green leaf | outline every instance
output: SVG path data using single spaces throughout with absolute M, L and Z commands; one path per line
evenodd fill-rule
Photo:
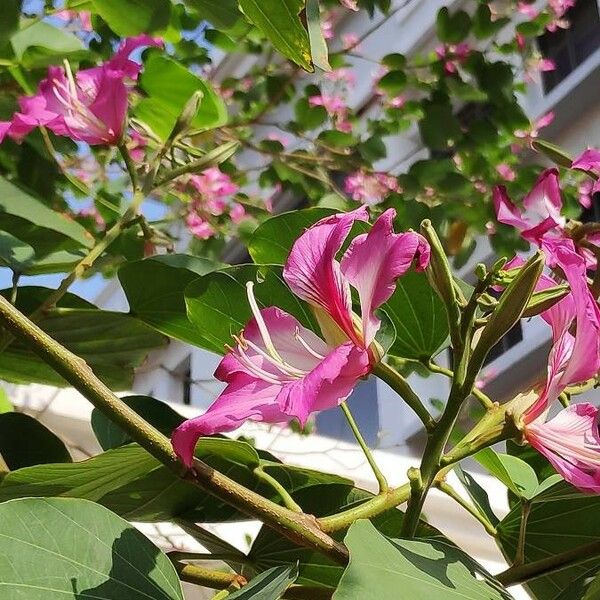
M 600 597 L 600 577 L 597 565 L 570 583 L 570 585 L 556 596 L 551 600 L 598 600 Z
M 535 494 L 538 487 L 538 479 L 536 474 L 532 467 L 524 461 L 512 455 L 498 453 L 490 448 L 485 448 L 472 457 L 478 462 L 515 494 L 520 497 L 527 499 L 531 499 Z
M 451 44 L 455 44 L 464 40 L 469 33 L 471 26 L 471 19 L 468 13 L 462 10 L 457 11 L 451 15 L 447 7 L 443 7 L 438 11 L 436 24 L 437 28 L 437 36 L 440 41 Z
M 7 413 L 13 412 L 14 408 L 5 389 L 0 385 L 0 415 Z
M 147 396 L 127 396 L 120 399 L 162 433 L 170 437 L 173 430 L 186 419 L 168 405 L 154 398 Z M 103 413 L 94 407 L 91 417 L 91 426 L 102 449 L 107 450 L 133 442 L 131 437 Z
M 462 134 L 459 122 L 452 112 L 452 107 L 448 104 L 434 104 L 425 107 L 423 119 L 419 121 L 419 129 L 424 143 L 430 148 L 436 150 L 446 150 L 450 143 L 454 143 L 459 140 Z
M 127 263 L 120 268 L 118 276 L 128 301 L 131 313 L 155 329 L 171 337 L 196 345 L 201 345 L 204 339 L 187 318 L 184 290 L 189 283 L 216 268 L 216 264 L 206 259 L 189 255 L 173 254 L 156 256 L 141 260 Z
M 295 566 L 286 567 L 282 566 L 273 568 L 260 574 L 251 580 L 249 584 L 227 596 L 227 600 L 279 600 L 283 594 L 297 578 L 298 570 Z
M 140 321 L 126 314 L 101 310 L 72 294 L 66 294 L 59 302 L 56 308 L 50 310 L 38 321 L 38 325 L 53 338 L 87 362 L 99 378 L 115 389 L 127 389 L 132 385 L 133 369 L 141 364 L 149 352 L 165 344 L 165 338 Z M 17 340 L 12 343 L 9 348 L 0 354 L 0 378 L 16 383 L 40 383 L 62 387 L 67 383 L 26 345 Z M 26 314 L 33 312 L 43 301 L 52 290 L 34 286 L 18 288 L 17 307 Z M 7 290 L 1 293 L 5 296 L 9 294 Z
M 169 25 L 171 13 L 171 2 L 167 0 L 91 0 L 94 9 L 117 35 L 124 37 L 129 36 L 134 36 L 141 33 L 150 33 L 158 31 L 164 31 Z
M 493 526 L 497 526 L 499 520 L 493 511 L 490 504 L 488 495 L 484 488 L 479 485 L 479 484 L 471 474 L 465 471 L 457 464 L 454 469 L 459 479 L 479 512 L 488 519 Z
M 391 96 L 399 95 L 405 88 L 407 84 L 407 78 L 406 73 L 402 70 L 391 70 L 382 77 L 377 84 L 377 87 L 381 89 Z
M 524 550 L 525 563 L 536 561 L 565 552 L 598 539 L 600 535 L 600 498 L 596 495 L 585 495 L 564 481 L 554 485 L 533 497 L 527 523 Z M 570 600 L 580 600 L 582 596 L 567 594 L 577 579 L 600 567 L 600 557 L 589 561 L 557 571 L 532 580 L 523 585 L 537 599 L 563 599 L 562 592 Z M 521 511 L 518 505 L 499 523 L 497 540 L 504 555 L 512 562 L 515 556 L 521 521 Z
M 72 459 L 66 446 L 55 434 L 34 418 L 26 414 L 14 412 L 4 412 L 0 417 L 0 453 L 9 469 L 14 470 L 33 465 L 52 463 L 70 463 Z
M 328 58 L 328 49 L 321 25 L 321 19 L 319 5 L 319 0 L 306 0 L 306 16 L 307 26 L 310 44 L 310 50 L 313 64 L 326 72 L 331 70 Z
M 177 574 L 170 560 L 142 534 L 128 523 L 102 506 L 83 500 L 53 498 L 49 499 L 25 498 L 0 505 L 0 578 L 4 598 L 35 600 L 74 600 L 88 598 L 99 600 L 114 600 L 121 597 L 130 600 L 184 600 Z
M 191 123 L 191 129 L 202 130 L 223 126 L 227 121 L 227 110 L 222 100 L 208 83 L 174 60 L 156 52 L 151 52 L 140 78 L 140 86 L 147 94 L 134 109 L 135 116 L 145 124 L 159 137 L 163 140 L 167 139 L 184 107 L 195 91 L 202 91 L 202 98 L 196 115 Z M 165 85 L 165 81 L 169 81 L 169 85 Z
M 4 0 L 2 7 L 2 19 L 0 19 L 0 56 L 5 56 L 10 54 L 7 47 L 10 41 L 11 36 L 18 30 L 22 3 L 22 0 Z
M 200 17 L 206 20 L 216 27 L 222 29 L 228 29 L 234 26 L 241 16 L 238 6 L 237 0 L 185 0 L 185 4 L 196 9 Z
M 195 325 L 202 339 L 199 345 L 214 352 L 223 354 L 227 345 L 231 344 L 233 335 L 237 335 L 251 318 L 252 314 L 247 297 L 246 282 L 255 281 L 254 293 L 259 307 L 276 306 L 296 317 L 302 324 L 315 331 L 320 331 L 317 323 L 309 308 L 293 295 L 283 280 L 280 266 L 241 265 L 220 270 L 201 277 L 186 287 L 185 296 L 190 321 Z
M 543 154 L 553 162 L 559 166 L 567 168 L 571 168 L 573 160 L 571 156 L 563 149 L 557 145 L 542 139 L 538 139 L 531 142 L 534 149 Z
M 24 268 L 35 258 L 35 251 L 31 246 L 13 236 L 9 233 L 4 231 L 0 231 L 0 261 L 4 262 L 6 266 L 15 272 L 23 272 Z
M 299 14 L 304 6 L 304 0 L 239 0 L 240 8 L 249 20 L 257 26 L 279 52 L 306 70 L 311 72 L 314 70 L 312 64 L 309 36 L 300 19 Z
M 403 596 L 412 600 L 507 600 L 512 596 L 480 566 L 465 553 L 450 544 L 432 540 L 428 542 L 385 538 L 369 521 L 359 520 L 351 526 L 345 539 L 350 555 L 350 563 L 343 575 L 338 588 L 333 596 L 333 600 L 355 600 L 359 598 L 376 598 L 380 600 L 397 600 L 400 589 Z
M 93 237 L 79 224 L 66 216 L 47 208 L 43 203 L 0 176 L 0 227 L 19 240 L 33 247 L 38 255 L 44 255 L 60 248 L 66 249 L 91 248 L 94 243 Z
M 388 315 L 396 330 L 396 338 L 389 352 L 396 356 L 412 359 L 429 359 L 437 354 L 449 344 L 448 337 L 449 332 L 445 310 L 441 300 L 428 283 L 426 276 L 422 273 L 410 272 L 397 279 L 395 292 L 382 309 Z
M 310 208 L 312 209 L 299 210 L 283 213 L 265 220 L 254 232 L 247 247 L 254 262 L 258 264 L 284 264 L 287 259 L 291 248 L 296 239 L 301 235 L 303 231 L 321 219 L 336 214 L 334 210 L 322 208 Z

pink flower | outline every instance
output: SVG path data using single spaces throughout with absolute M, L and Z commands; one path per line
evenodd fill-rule
M 358 11 L 358 7 L 357 0 L 340 0 L 340 3 L 345 7 L 349 9 L 354 11 Z
M 343 49 L 346 50 L 359 49 L 359 43 L 360 39 L 357 33 L 349 32 L 351 33 L 345 33 L 341 35 Z
M 505 188 L 501 186 L 496 186 L 493 191 L 493 200 L 498 220 L 503 223 L 511 225 L 520 231 L 523 238 L 531 242 L 539 243 L 542 237 L 558 228 L 562 228 L 565 224 L 565 218 L 561 215 L 562 201 L 558 177 L 558 171 L 554 169 L 548 169 L 541 174 L 532 190 L 523 201 L 523 210 L 519 209 L 510 199 Z
M 444 70 L 449 74 L 455 74 L 458 66 L 464 64 L 471 52 L 471 47 L 469 43 L 465 42 L 461 42 L 460 44 L 454 45 L 445 44 L 437 47 L 435 50 L 436 55 L 444 62 Z
M 243 205 L 239 203 L 233 203 L 230 209 L 229 214 L 231 219 L 233 223 L 238 224 L 244 219 L 246 215 L 246 211 Z
M 147 147 L 148 143 L 146 138 L 136 131 L 132 130 L 130 135 L 131 139 L 131 143 L 129 145 L 129 152 L 131 157 L 134 161 L 139 162 L 143 161 L 145 154 L 145 148 Z
M 429 248 L 425 240 L 416 233 L 394 234 L 392 227 L 394 210 L 386 211 L 375 223 L 369 232 L 354 239 L 340 262 L 336 257 L 356 220 L 367 221 L 368 211 L 362 207 L 353 212 L 334 215 L 317 222 L 296 240 L 284 269 L 284 279 L 294 293 L 313 307 L 327 342 L 301 325 L 294 317 L 275 307 L 260 309 L 254 297 L 252 281 L 247 284 L 248 298 L 253 316 L 240 335 L 234 337 L 236 344 L 222 360 L 214 375 L 228 385 L 204 415 L 188 421 L 175 430 L 172 440 L 175 451 L 186 465 L 191 466 L 196 442 L 202 436 L 236 429 L 247 420 L 284 424 L 294 418 L 304 423 L 312 412 L 333 408 L 348 397 L 359 380 L 368 374 L 373 363 L 380 359 L 371 346 L 380 323 L 373 311 L 389 299 L 395 288 L 395 280 L 407 271 L 415 258 L 419 269 L 425 268 L 429 258 Z M 361 306 L 362 322 L 352 313 L 351 286 L 357 290 Z
M 572 162 L 572 168 L 587 172 L 594 180 L 589 191 L 590 195 L 600 191 L 600 150 L 591 148 L 588 148 Z M 587 207 L 591 206 L 591 197 L 589 203 Z
M 535 19 L 538 16 L 539 12 L 535 7 L 533 3 L 531 3 L 520 1 L 517 6 L 517 11 L 526 16 L 531 20 Z
M 530 144 L 535 139 L 539 136 L 539 131 L 552 123 L 555 117 L 555 113 L 551 111 L 543 115 L 533 122 L 529 130 L 515 130 L 514 135 L 518 138 L 520 138 Z
M 356 77 L 353 71 L 346 67 L 342 67 L 344 68 L 335 69 L 331 71 L 324 74 L 325 78 L 333 82 L 340 82 L 345 84 L 350 87 L 353 87 L 356 83 Z
M 596 375 L 600 367 L 600 309 L 587 284 L 585 260 L 576 253 L 572 240 L 553 240 L 553 256 L 565 275 L 571 290 L 570 294 L 541 315 L 551 325 L 553 343 L 549 356 L 546 383 L 534 402 L 523 414 L 523 430 L 525 439 L 535 448 L 544 455 L 565 479 L 583 491 L 600 492 L 600 443 L 598 431 L 598 409 L 589 404 L 578 404 L 563 410 L 550 421 L 545 422 L 545 414 L 550 406 L 567 386 L 586 380 Z M 540 288 L 556 284 L 546 276 L 540 283 Z M 570 332 L 575 324 L 575 333 Z
M 209 238 L 214 236 L 215 232 L 211 224 L 195 212 L 190 212 L 186 218 L 186 223 L 190 232 L 196 237 L 203 240 L 209 239 Z
M 37 126 L 45 126 L 56 134 L 94 145 L 101 144 L 117 144 L 122 136 L 126 118 L 128 90 L 125 79 L 136 79 L 142 66 L 128 58 L 132 51 L 142 46 L 159 46 L 162 42 L 144 35 L 125 40 L 113 58 L 100 66 L 78 71 L 74 76 L 68 68 L 50 66 L 48 72 L 48 77 L 40 83 L 37 94 L 20 98 L 19 103 L 21 111 L 14 114 L 9 129 L 3 127 L 3 131 L 19 141 Z
M 507 163 L 502 163 L 496 166 L 496 170 L 503 179 L 507 181 L 514 181 L 516 177 L 516 173 L 514 171 Z
M 351 133 L 352 127 L 347 117 L 348 109 L 344 100 L 341 96 L 337 95 L 322 94 L 309 97 L 309 102 L 310 106 L 323 106 L 331 118 L 335 121 L 335 125 L 338 130 Z
M 405 105 L 406 101 L 405 97 L 401 95 L 399 95 L 392 98 L 388 101 L 388 105 L 393 108 L 397 108 L 397 109 L 401 108 Z
M 219 167 L 212 167 L 205 170 L 200 175 L 192 175 L 189 180 L 191 184 L 205 201 L 226 197 L 236 193 L 239 188 L 231 179 L 228 175 L 220 171 Z
M 368 174 L 362 171 L 358 171 L 346 177 L 344 184 L 344 189 L 354 200 L 370 206 L 380 202 L 391 192 L 396 192 L 399 190 L 398 181 L 396 178 L 385 173 L 376 173 Z
M 333 39 L 335 35 L 333 23 L 330 19 L 324 19 L 321 23 L 321 28 L 323 37 L 325 40 L 329 40 Z

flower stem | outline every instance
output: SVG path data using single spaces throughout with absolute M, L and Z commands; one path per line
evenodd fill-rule
M 488 534 L 494 537 L 497 535 L 497 531 L 493 524 L 470 503 L 465 500 L 451 485 L 444 481 L 437 481 L 434 485 L 441 491 L 457 502 L 462 507 L 481 523 Z
M 525 562 L 524 549 L 525 551 L 526 530 L 531 507 L 530 501 L 521 501 L 521 520 L 519 530 L 519 534 L 513 566 L 520 566 Z
M 212 589 L 227 589 L 231 587 L 238 589 L 247 583 L 246 579 L 242 576 L 234 573 L 230 573 L 209 569 L 196 565 L 186 564 L 172 558 L 172 562 L 181 580 Z
M 390 488 L 384 475 L 379 468 L 370 449 L 366 443 L 350 410 L 346 402 L 345 401 L 340 404 L 340 408 L 341 408 L 357 442 L 361 448 L 374 474 L 379 486 L 379 494 L 384 493 Z
M 415 413 L 422 422 L 427 431 L 431 431 L 435 426 L 435 422 L 433 418 L 409 384 L 406 379 L 390 366 L 382 361 L 381 361 L 373 367 L 373 374 L 386 383 L 398 394 Z
M 258 466 L 253 471 L 256 476 L 275 490 L 279 495 L 284 504 L 288 509 L 299 513 L 303 512 L 302 508 L 294 501 L 292 497 L 279 481 L 265 471 L 262 466 Z
M 511 567 L 503 572 L 495 576 L 498 581 L 505 586 L 513 585 L 529 581 L 536 578 L 576 565 L 598 558 L 600 555 L 600 541 L 595 541 L 588 544 L 582 545 L 559 554 L 552 555 L 540 560 L 525 564 Z
M 327 535 L 319 528 L 315 519 L 309 515 L 299 514 L 279 505 L 248 489 L 196 458 L 192 469 L 186 469 L 177 457 L 168 438 L 148 423 L 114 394 L 103 382 L 98 379 L 84 360 L 78 357 L 53 339 L 13 306 L 8 300 L 0 296 L 0 323 L 27 346 L 102 412 L 158 460 L 179 476 L 238 509 L 245 514 L 261 521 L 295 543 L 323 553 L 339 564 L 347 564 L 348 552 L 344 546 Z
M 480 403 L 486 410 L 490 410 L 495 406 L 493 401 L 484 393 L 475 386 L 473 386 L 471 393 Z M 454 378 L 454 372 L 450 369 L 441 366 L 432 361 L 428 361 L 423 363 L 430 372 L 444 375 L 449 378 Z

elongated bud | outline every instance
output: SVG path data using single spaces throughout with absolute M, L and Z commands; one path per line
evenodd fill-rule
M 539 252 L 529 259 L 521 269 L 519 273 L 505 290 L 501 296 L 496 309 L 490 316 L 488 323 L 482 331 L 481 336 L 472 357 L 472 364 L 478 371 L 490 350 L 503 336 L 509 332 L 523 315 L 524 311 L 529 304 L 539 278 L 543 270 L 545 259 L 543 253 Z
M 531 317 L 539 314 L 550 308 L 569 294 L 569 285 L 563 284 L 539 291 L 534 292 L 522 316 L 525 318 Z
M 240 145 L 238 141 L 231 141 L 223 144 L 206 153 L 203 157 L 194 162 L 195 172 L 200 172 L 210 167 L 219 165 L 227 160 L 236 152 Z
M 431 255 L 429 265 L 426 271 L 430 283 L 447 305 L 457 305 L 457 299 L 454 282 L 450 266 L 440 240 L 430 221 L 427 219 L 422 222 L 420 227 L 421 233 L 429 243 L 431 250 Z
M 201 90 L 198 90 L 193 93 L 184 106 L 173 128 L 169 137 L 170 141 L 174 139 L 179 135 L 189 130 L 198 111 L 204 95 Z
M 563 167 L 571 168 L 573 160 L 565 150 L 556 145 L 542 139 L 538 139 L 531 142 L 534 149 L 543 154 L 556 164 Z

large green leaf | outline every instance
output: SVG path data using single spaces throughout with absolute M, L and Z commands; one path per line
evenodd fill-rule
M 255 24 L 264 34 L 278 51 L 308 71 L 313 71 L 309 38 L 308 34 L 300 19 L 299 13 L 304 7 L 304 0 L 239 0 L 239 5 L 241 9 L 251 22 Z
M 23 272 L 28 264 L 35 259 L 35 251 L 30 245 L 18 239 L 9 233 L 4 231 L 0 231 L 0 263 L 10 268 L 15 272 Z
M 576 579 L 564 590 L 551 600 L 598 600 L 600 597 L 600 576 L 598 573 L 598 566 L 597 566 L 584 573 Z
M 249 303 L 246 296 L 246 282 L 251 281 L 257 282 L 254 288 L 255 297 L 260 307 L 276 306 L 296 317 L 302 324 L 318 332 L 318 325 L 308 307 L 293 295 L 281 277 L 281 267 L 266 265 L 242 265 L 213 272 L 198 279 L 186 287 L 185 295 L 189 319 L 197 328 L 202 338 L 200 345 L 214 352 L 223 353 L 226 344 L 231 344 L 232 336 L 239 333 L 244 327 L 252 315 Z
M 195 256 L 174 254 L 157 256 L 142 260 L 127 263 L 120 268 L 118 276 L 127 297 L 132 314 L 157 330 L 171 337 L 196 345 L 202 345 L 203 338 L 187 318 L 184 290 L 189 283 L 216 268 L 215 263 Z
M 154 398 L 146 396 L 129 396 L 120 399 L 162 433 L 169 436 L 176 427 L 186 419 L 168 405 Z M 101 447 L 105 450 L 119 447 L 132 442 L 132 438 L 128 434 L 96 408 L 93 409 L 91 419 L 91 426 Z
M 126 314 L 100 310 L 89 303 L 71 294 L 66 294 L 59 302 L 56 308 L 49 311 L 38 321 L 38 325 L 52 337 L 87 362 L 97 375 L 110 386 L 117 389 L 128 389 L 132 383 L 133 369 L 140 365 L 150 351 L 164 345 L 166 339 L 142 322 Z M 24 344 L 17 340 L 12 343 L 9 348 L 0 354 L 0 377 L 8 381 L 19 383 L 35 382 L 65 387 L 66 382 Z M 16 306 L 26 314 L 33 312 L 52 290 L 38 287 L 20 287 Z M 2 294 L 9 294 L 6 290 Z
M 149 126 L 154 133 L 164 140 L 168 137 L 187 102 L 197 90 L 203 94 L 198 110 L 191 124 L 192 129 L 200 130 L 223 126 L 227 121 L 227 111 L 224 103 L 207 82 L 191 72 L 178 62 L 159 53 L 154 52 L 149 56 L 140 79 L 140 85 L 147 96 L 140 101 L 135 109 L 135 116 Z
M 2 597 L 8 600 L 119 600 L 184 600 L 177 574 L 170 560 L 142 534 L 128 523 L 102 506 L 84 500 L 25 498 L 0 505 L 0 588 Z
M 291 567 L 274 567 L 252 579 L 248 585 L 237 591 L 227 596 L 228 600 L 279 600 L 284 592 L 287 590 L 297 577 L 297 567 L 289 566 Z
M 414 600 L 507 600 L 512 596 L 468 555 L 452 545 L 438 540 L 419 541 L 386 538 L 369 521 L 359 520 L 351 526 L 345 539 L 350 555 L 350 562 L 342 577 L 338 588 L 333 596 L 333 600 L 355 600 L 359 598 L 376 598 L 380 600 L 397 600 L 402 589 L 402 596 Z
M 0 19 L 0 56 L 6 56 L 10 54 L 10 50 L 8 47 L 11 36 L 19 29 L 19 22 L 22 4 L 22 0 L 4 0 L 2 7 L 2 19 Z
M 52 210 L 35 198 L 0 176 L 0 228 L 19 240 L 33 247 L 39 257 L 60 249 L 77 249 L 83 247 L 91 248 L 94 243 L 93 237 L 79 224 L 66 216 Z
M 527 524 L 524 548 L 524 557 L 526 563 L 546 558 L 591 542 L 600 538 L 600 497 L 583 494 L 565 482 L 560 482 L 532 498 Z M 530 581 L 525 586 L 539 600 L 553 599 L 571 586 L 573 581 L 594 568 L 600 568 L 600 558 L 570 567 Z M 499 524 L 497 542 L 511 563 L 515 556 L 521 521 L 521 509 L 517 504 Z
M 95 10 L 116 34 L 122 37 L 165 30 L 169 25 L 171 10 L 171 2 L 167 0 L 92 0 L 92 5 Z
M 16 32 L 11 38 L 11 44 L 16 58 L 26 69 L 42 68 L 48 65 L 59 63 L 62 59 L 77 60 L 86 56 L 88 52 L 78 37 L 62 29 L 53 26 L 43 21 L 38 21 Z
M 321 24 L 321 17 L 319 5 L 319 0 L 306 0 L 306 19 L 310 45 L 312 60 L 314 64 L 321 69 L 327 71 L 331 69 L 328 58 L 328 49 Z
M 68 463 L 72 460 L 68 450 L 65 445 L 55 434 L 34 418 L 23 413 L 11 412 L 0 413 L 0 453 L 9 469 L 14 470 L 32 465 L 52 463 Z
M 241 16 L 238 6 L 237 0 L 185 0 L 186 4 L 196 9 L 199 15 L 217 28 L 222 29 L 228 29 L 234 26 Z

